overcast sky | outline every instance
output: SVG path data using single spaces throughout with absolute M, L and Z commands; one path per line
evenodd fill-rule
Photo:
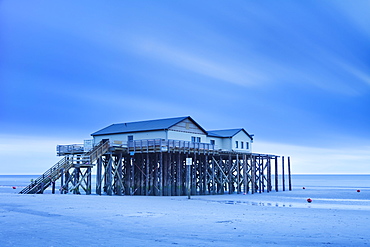
M 58 161 L 55 150 L 57 144 L 83 143 L 93 132 L 114 123 L 183 116 L 190 116 L 207 130 L 244 127 L 255 139 L 253 149 L 257 152 L 291 156 L 293 173 L 370 173 L 370 1 L 324 1 L 320 0 L 302 1 L 254 1 L 250 0 L 236 1 L 99 1 L 0 0 L 0 174 L 41 173 Z

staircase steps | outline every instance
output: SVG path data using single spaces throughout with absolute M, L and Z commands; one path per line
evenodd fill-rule
M 61 170 L 69 170 L 72 166 L 73 165 L 67 157 L 64 157 L 57 163 L 40 176 L 18 193 L 21 194 L 34 194 L 43 193 L 43 192 L 50 184 L 58 179 L 59 179 L 62 174 Z
M 61 177 L 63 173 L 62 171 L 67 171 L 74 166 L 72 159 L 68 157 L 64 157 L 57 163 L 23 189 L 18 194 L 36 194 L 43 193 L 43 191 L 55 181 Z M 109 140 L 103 140 L 96 146 L 88 152 L 83 154 L 80 158 L 82 165 L 91 165 L 98 159 L 108 151 L 110 146 Z

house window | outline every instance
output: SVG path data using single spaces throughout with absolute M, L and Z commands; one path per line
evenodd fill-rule
M 128 137 L 128 141 L 133 141 L 133 135 L 129 135 Z
M 238 148 L 238 141 L 235 142 L 235 147 Z
M 197 142 L 200 143 L 201 141 L 201 137 L 197 137 Z
M 244 142 L 241 142 L 241 149 L 245 148 L 244 147 Z
M 215 140 L 210 140 L 210 144 L 213 145 L 215 145 Z
M 249 142 L 246 142 L 246 149 L 249 149 Z
M 196 137 L 192 136 L 191 139 L 192 142 L 196 142 Z

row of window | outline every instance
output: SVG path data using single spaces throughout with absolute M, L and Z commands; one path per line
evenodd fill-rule
M 200 143 L 201 141 L 201 137 L 196 137 L 192 136 L 191 139 L 192 142 L 195 142 Z
M 235 141 L 235 148 L 239 148 L 239 141 Z M 245 149 L 249 149 L 249 142 L 245 142 Z M 240 142 L 241 146 L 240 144 L 240 149 L 244 149 L 244 142 Z
M 195 142 L 200 143 L 201 141 L 201 137 L 198 137 L 192 136 L 191 139 L 192 142 Z M 240 144 L 240 149 L 244 149 L 244 142 L 241 141 Z M 239 148 L 239 141 L 235 141 L 235 148 Z M 249 149 L 249 142 L 245 142 L 245 149 Z M 131 135 L 128 136 L 128 141 L 132 141 L 133 140 L 133 136 Z M 210 140 L 210 144 L 215 145 L 215 140 Z

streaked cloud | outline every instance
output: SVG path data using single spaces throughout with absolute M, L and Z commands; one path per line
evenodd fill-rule
M 171 66 L 176 66 L 180 68 L 188 70 L 190 72 L 198 73 L 215 79 L 243 86 L 253 86 L 265 80 L 265 76 L 257 71 L 252 67 L 247 64 L 241 64 L 236 61 L 226 57 L 212 57 L 202 56 L 199 54 L 194 54 L 193 52 L 183 48 L 176 48 L 168 44 L 163 44 L 145 41 L 140 44 L 138 48 L 147 56 L 151 57 L 159 61 L 164 62 Z
M 291 156 L 292 173 L 299 174 L 334 174 L 332 173 L 341 174 L 370 174 L 370 152 L 369 154 L 370 146 L 364 145 L 347 145 L 342 148 L 327 148 L 307 146 L 300 146 L 281 143 L 276 143 L 265 141 L 259 141 L 261 140 L 255 142 L 253 147 L 255 152 L 266 153 L 275 153 L 284 157 Z
M 20 1 L 3 1 L 0 10 L 0 21 L 2 36 L 0 43 L 0 73 L 1 77 L 0 104 L 0 131 L 3 153 L 9 162 L 19 143 L 11 139 L 21 140 L 21 134 L 34 135 L 26 140 L 35 146 L 52 147 L 51 152 L 32 156 L 31 152 L 25 159 L 32 160 L 40 156 L 54 155 L 55 143 L 49 142 L 47 136 L 62 143 L 64 137 L 89 138 L 89 133 L 112 123 L 175 116 L 190 115 L 207 129 L 243 127 L 256 135 L 255 151 L 292 155 L 301 172 L 344 172 L 348 168 L 345 163 L 358 157 L 365 168 L 366 151 L 370 138 L 370 75 L 369 70 L 370 18 L 368 14 L 369 1 L 324 1 L 314 0 L 309 2 L 288 0 L 282 4 L 276 1 L 236 1 L 226 4 L 221 1 L 154 2 L 146 1 L 123 2 L 115 0 L 109 5 L 93 0 L 88 4 L 72 1 L 51 1 L 41 0 L 36 2 Z M 337 143 L 346 143 L 346 149 Z

